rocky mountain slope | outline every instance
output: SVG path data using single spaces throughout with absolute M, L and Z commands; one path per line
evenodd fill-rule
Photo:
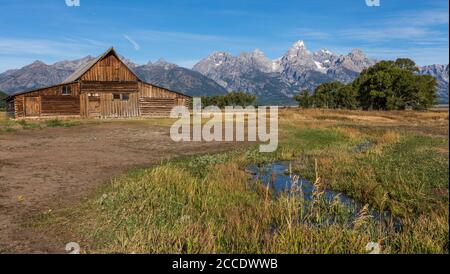
M 438 83 L 438 96 L 441 103 L 445 103 L 448 104 L 449 100 L 449 66 L 448 64 L 446 65 L 433 65 L 425 66 L 420 68 L 420 74 L 426 74 L 434 76 L 437 79 Z
M 198 72 L 171 64 L 162 59 L 154 63 L 148 63 L 147 65 L 137 66 L 132 68 L 139 77 L 143 80 L 175 91 L 179 91 L 192 96 L 223 95 L 227 93 L 226 89 L 219 85 L 214 81 Z
M 324 82 L 337 81 L 348 83 L 357 77 L 362 70 L 373 65 L 378 61 L 369 58 L 358 48 L 345 55 L 337 55 L 325 49 L 314 52 L 310 52 L 303 41 L 296 41 L 283 56 L 275 60 L 270 60 L 259 50 L 234 56 L 226 52 L 216 52 L 196 64 L 193 69 L 214 80 L 230 91 L 243 91 L 256 94 L 260 103 L 273 103 L 277 102 L 288 103 L 294 103 L 292 97 L 302 89 L 312 90 L 318 85 Z M 435 75 L 439 82 L 439 94 L 442 102 L 448 101 L 448 64 L 447 71 L 439 65 L 421 68 L 422 73 Z

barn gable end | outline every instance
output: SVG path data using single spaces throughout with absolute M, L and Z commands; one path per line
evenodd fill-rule
M 63 82 L 67 83 L 80 80 L 83 81 L 139 81 L 138 77 L 134 73 L 125 63 L 121 61 L 119 57 L 112 47 L 103 54 L 90 62 L 76 71 Z

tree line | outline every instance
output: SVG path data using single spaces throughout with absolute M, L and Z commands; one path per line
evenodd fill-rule
M 219 108 L 223 108 L 227 106 L 239 106 L 246 107 L 252 105 L 256 99 L 256 96 L 242 92 L 232 92 L 225 95 L 209 96 L 205 96 L 201 97 L 202 101 L 202 105 L 203 107 L 212 106 L 218 106 Z
M 307 108 L 315 107 L 320 108 L 345 109 L 354 109 L 361 108 L 365 110 L 402 110 L 410 108 L 416 110 L 423 110 L 432 106 L 437 103 L 437 81 L 433 76 L 427 75 L 419 75 L 417 66 L 412 60 L 405 58 L 400 58 L 395 61 L 381 61 L 373 66 L 366 69 L 351 83 L 347 84 L 337 82 L 323 83 L 316 88 L 313 93 L 307 90 L 303 90 L 293 98 L 298 102 L 300 107 Z

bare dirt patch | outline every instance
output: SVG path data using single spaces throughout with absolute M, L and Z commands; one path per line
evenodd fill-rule
M 170 139 L 168 126 L 160 126 L 138 121 L 102 123 L 93 125 L 86 124 L 71 128 L 48 128 L 41 130 L 20 131 L 9 134 L 0 135 L 0 253 L 45 253 L 64 252 L 64 248 L 51 231 L 43 232 L 22 225 L 31 218 L 60 206 L 75 204 L 88 193 L 113 177 L 135 168 L 151 166 L 164 160 L 186 155 L 224 151 L 238 145 L 230 143 L 175 143 Z

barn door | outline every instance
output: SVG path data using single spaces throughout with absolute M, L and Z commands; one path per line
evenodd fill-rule
M 93 118 L 97 118 L 101 116 L 100 109 L 100 97 L 96 94 L 92 94 L 88 96 L 88 116 Z
M 40 116 L 40 102 L 39 97 L 25 97 L 25 115 L 28 116 Z

